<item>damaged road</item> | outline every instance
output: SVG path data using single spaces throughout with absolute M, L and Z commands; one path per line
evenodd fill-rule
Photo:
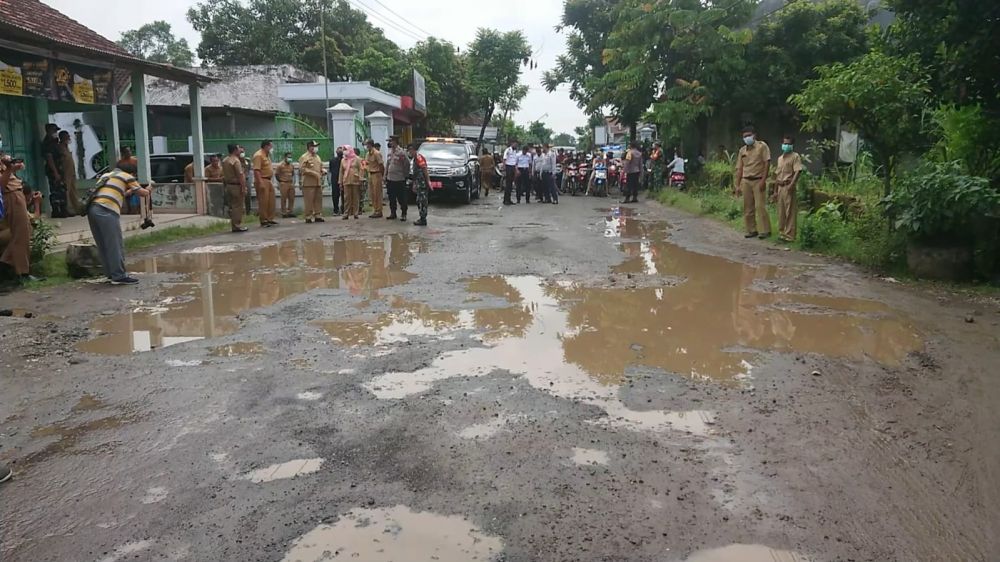
M 0 459 L 15 468 L 16 478 L 0 487 L 0 559 L 21 561 L 229 560 L 238 561 L 656 561 L 660 562 L 989 561 L 1000 554 L 1000 384 L 1000 308 L 995 302 L 966 300 L 892 285 L 846 266 L 744 240 L 723 226 L 648 203 L 621 208 L 581 196 L 554 206 L 501 207 L 493 199 L 469 207 L 433 208 L 428 230 L 379 221 L 284 226 L 239 237 L 222 235 L 131 256 L 143 285 L 125 288 L 90 283 L 1 297 L 18 314 L 1 319 Z

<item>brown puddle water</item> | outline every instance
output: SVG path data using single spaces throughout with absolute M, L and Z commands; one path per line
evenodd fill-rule
M 380 399 L 398 399 L 428 390 L 436 381 L 459 376 L 483 376 L 499 369 L 522 375 L 535 387 L 566 398 L 579 399 L 602 407 L 609 415 L 609 423 L 636 428 L 672 428 L 707 435 L 715 415 L 706 411 L 676 412 L 628 410 L 616 395 L 629 365 L 656 368 L 698 380 L 712 380 L 726 384 L 751 376 L 761 351 L 814 353 L 854 360 L 870 359 L 892 365 L 923 345 L 918 333 L 882 303 L 854 299 L 762 292 L 753 286 L 756 281 L 775 279 L 788 272 L 774 266 L 755 267 L 685 250 L 666 241 L 647 239 L 619 244 L 629 258 L 615 271 L 679 279 L 675 286 L 630 289 L 581 287 L 573 284 L 552 284 L 534 276 L 477 278 L 468 284 L 470 293 L 487 294 L 507 300 L 509 307 L 438 312 L 425 305 L 395 301 L 394 310 L 372 321 L 326 323 L 324 327 L 336 341 L 353 346 L 388 346 L 419 335 L 451 340 L 460 329 L 476 333 L 485 346 L 445 352 L 428 367 L 412 372 L 385 373 L 364 385 Z M 658 236 L 667 226 L 619 217 L 609 217 L 618 236 Z
M 355 509 L 342 516 L 336 524 L 321 525 L 294 541 L 282 562 L 314 562 L 330 560 L 361 560 L 367 562 L 460 562 L 497 560 L 503 548 L 503 543 L 499 538 L 483 533 L 462 517 L 445 516 L 427 512 L 415 512 L 404 505 L 380 509 Z
M 137 307 L 132 312 L 99 319 L 91 326 L 102 334 L 77 346 L 82 351 L 100 354 L 129 354 L 233 333 L 239 328 L 238 315 L 248 310 L 267 307 L 293 296 L 315 289 L 342 289 L 369 299 L 378 298 L 378 290 L 408 282 L 414 275 L 406 271 L 414 253 L 423 250 L 416 240 L 399 234 L 372 240 L 342 240 L 326 243 L 321 240 L 289 241 L 262 247 L 244 248 L 223 246 L 200 248 L 184 253 L 146 259 L 131 266 L 147 273 L 170 273 L 183 275 L 182 280 L 162 284 L 161 302 L 153 306 Z

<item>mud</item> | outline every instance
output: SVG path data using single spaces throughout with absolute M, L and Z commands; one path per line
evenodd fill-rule
M 462 562 L 495 560 L 502 550 L 502 542 L 497 538 L 484 534 L 461 517 L 451 517 L 423 512 L 415 512 L 404 506 L 383 509 L 356 509 L 345 514 L 337 524 L 320 526 L 295 541 L 283 562 L 316 562 L 324 560 L 355 559 L 373 562 L 438 562 Z
M 997 548 L 1000 391 L 990 378 L 1000 360 L 1000 306 L 883 282 L 847 267 L 747 240 L 719 225 L 648 204 L 596 210 L 590 198 L 567 198 L 561 205 L 434 207 L 427 231 L 382 221 L 296 225 L 157 248 L 129 262 L 143 282 L 136 288 L 77 283 L 54 291 L 5 295 L 1 308 L 32 310 L 35 318 L 0 317 L 0 461 L 14 466 L 15 479 L 2 485 L 0 556 L 4 561 L 125 561 L 431 560 L 696 562 L 991 561 Z
M 376 299 L 381 289 L 408 282 L 413 276 L 404 270 L 419 245 L 414 239 L 396 234 L 379 240 L 342 240 L 328 244 L 321 240 L 292 241 L 250 248 L 229 245 L 198 247 L 180 254 L 148 258 L 135 265 L 142 274 L 170 275 L 172 280 L 164 283 L 157 302 L 138 304 L 130 312 L 99 319 L 90 327 L 98 336 L 77 346 L 81 351 L 100 354 L 128 354 L 232 334 L 239 329 L 238 315 L 248 310 L 272 306 L 293 296 L 317 289 L 343 289 L 355 295 Z

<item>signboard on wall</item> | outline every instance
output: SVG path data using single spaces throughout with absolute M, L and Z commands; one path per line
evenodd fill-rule
M 413 71 L 414 109 L 418 111 L 426 113 L 427 109 L 426 100 L 426 84 L 425 79 L 419 72 L 414 69 Z
M 38 56 L 0 48 L 0 95 L 8 95 L 41 98 L 57 101 L 65 101 L 83 104 L 109 104 L 114 103 L 113 70 L 104 69 L 62 62 Z

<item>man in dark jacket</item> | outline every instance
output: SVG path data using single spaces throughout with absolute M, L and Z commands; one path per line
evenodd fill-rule
M 341 215 L 342 191 L 342 187 L 339 182 L 340 173 L 343 156 L 343 148 L 338 146 L 334 157 L 330 160 L 329 173 L 330 181 L 332 189 L 332 196 L 335 217 Z

